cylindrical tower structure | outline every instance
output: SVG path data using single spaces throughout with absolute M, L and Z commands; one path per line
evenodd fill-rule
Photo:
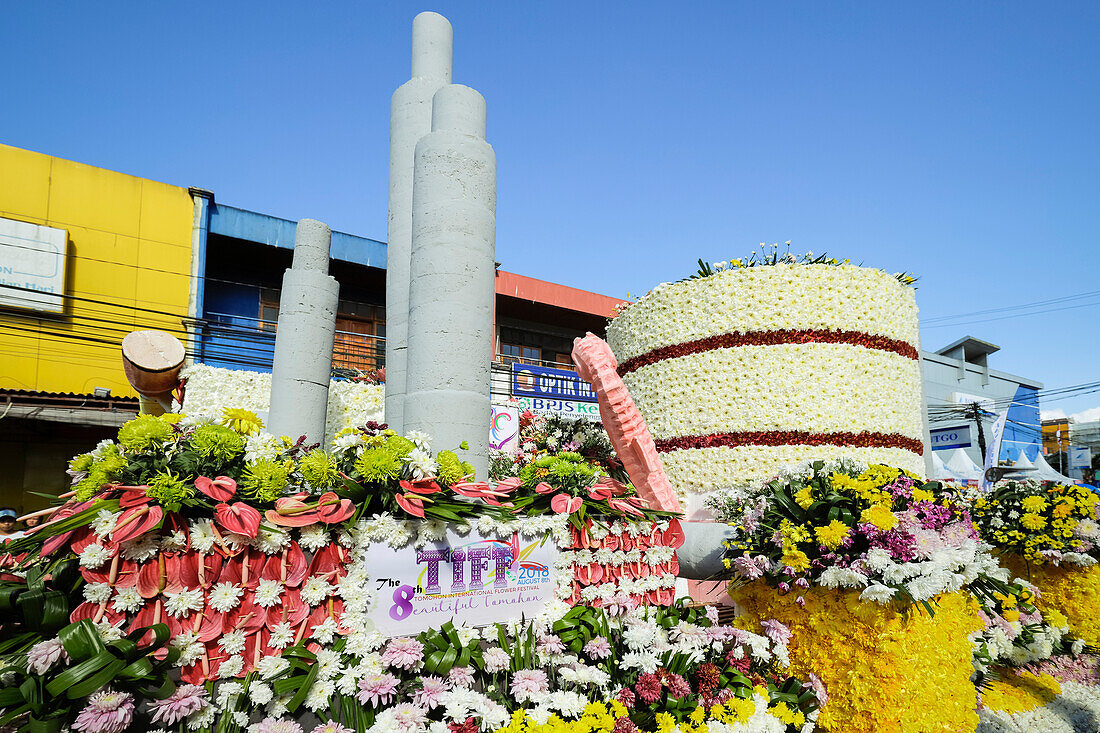
M 462 457 L 474 464 L 478 477 L 487 477 L 490 364 L 492 356 L 492 313 L 495 290 L 495 230 L 496 170 L 495 153 L 485 139 L 485 101 L 477 91 L 461 85 L 442 87 L 434 96 L 432 131 L 416 145 L 412 205 L 412 252 L 408 333 L 408 370 L 404 428 L 432 434 L 435 447 L 451 449 L 468 440 L 470 453 Z
M 338 307 L 339 285 L 328 273 L 331 231 L 323 222 L 303 218 L 297 225 L 292 265 L 284 274 L 280 301 L 273 370 L 268 428 L 274 435 L 286 435 L 294 439 L 304 435 L 309 443 L 324 441 L 336 316 Z
M 412 219 L 413 157 L 416 143 L 431 131 L 432 99 L 438 89 L 452 81 L 452 27 L 445 17 L 433 12 L 422 12 L 414 18 L 412 45 L 412 78 L 396 90 L 391 99 L 388 235 L 386 280 L 385 405 L 385 420 L 395 431 L 404 432 L 403 405 L 406 390 L 406 361 Z

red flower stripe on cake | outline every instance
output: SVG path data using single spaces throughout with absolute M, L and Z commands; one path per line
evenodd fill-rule
M 696 448 L 733 447 L 743 446 L 830 445 L 852 447 L 897 448 L 924 455 L 923 441 L 897 434 L 836 432 L 826 433 L 813 433 L 801 431 L 790 431 L 770 430 L 766 431 L 744 431 L 698 436 L 685 436 L 655 440 L 658 452 L 666 453 L 671 451 Z
M 767 345 L 813 343 L 826 343 L 849 344 L 872 349 L 892 352 L 914 360 L 918 358 L 917 349 L 907 342 L 883 336 L 876 336 L 856 331 L 839 331 L 819 329 L 782 329 L 778 330 L 723 334 L 658 348 L 624 361 L 618 368 L 620 376 L 663 360 L 717 349 L 753 345 Z

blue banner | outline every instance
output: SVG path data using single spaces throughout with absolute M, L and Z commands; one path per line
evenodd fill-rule
M 524 396 L 576 401 L 597 402 L 597 397 L 590 384 L 582 379 L 573 371 L 516 363 L 512 363 L 512 396 Z

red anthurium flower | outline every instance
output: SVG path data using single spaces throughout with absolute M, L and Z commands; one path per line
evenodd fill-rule
M 644 513 L 628 502 L 621 499 L 613 499 L 608 499 L 608 503 L 612 509 L 628 514 L 639 517 L 644 517 Z
M 452 485 L 453 490 L 460 495 L 472 498 L 483 498 L 488 499 L 499 496 L 506 496 L 506 493 L 502 493 L 495 490 L 487 482 L 460 482 Z
M 349 499 L 341 499 L 333 492 L 326 492 L 320 498 L 318 505 L 318 514 L 321 521 L 327 524 L 341 523 L 355 514 L 355 507 Z
M 512 477 L 503 480 L 497 483 L 495 489 L 497 492 L 510 493 L 522 485 L 522 480 L 517 477 Z
M 266 511 L 265 515 L 269 522 L 278 526 L 297 527 L 308 526 L 321 520 L 315 507 L 311 507 L 297 497 L 284 497 L 277 500 L 275 509 Z
M 561 514 L 570 514 L 579 510 L 583 504 L 583 500 L 579 497 L 573 497 L 565 493 L 560 493 L 551 498 L 551 507 L 554 512 Z
M 148 486 L 132 486 L 118 487 L 122 490 L 122 494 L 119 500 L 120 508 L 127 508 L 141 506 L 149 504 L 150 500 L 146 493 Z
M 114 530 L 109 535 L 114 542 L 121 542 L 133 539 L 142 535 L 155 527 L 161 522 L 164 513 L 160 506 L 151 505 L 129 507 L 123 512 L 116 523 Z
M 663 539 L 665 545 L 675 549 L 680 547 L 684 544 L 685 536 L 680 523 L 677 519 L 671 519 L 668 529 L 664 532 Z
M 595 487 L 608 490 L 615 496 L 619 496 L 623 494 L 627 491 L 627 486 L 624 484 L 610 477 L 602 477 L 596 482 Z
M 614 496 L 614 492 L 608 487 L 597 484 L 589 489 L 588 493 L 590 498 L 598 501 L 608 499 Z
M 409 481 L 403 480 L 399 481 L 399 485 L 404 491 L 424 495 L 429 495 L 439 493 L 442 489 L 437 482 L 431 479 L 424 479 L 416 481 Z
M 231 532 L 253 538 L 257 536 L 261 521 L 261 516 L 258 510 L 242 502 L 236 502 L 232 504 L 220 503 L 215 506 L 214 515 L 215 522 L 222 527 Z
M 204 476 L 200 476 L 195 479 L 195 487 L 206 496 L 219 502 L 227 502 L 235 493 L 237 484 L 232 478 L 225 476 L 220 476 L 212 480 Z
M 535 491 L 538 493 L 543 495 L 551 493 L 555 491 L 556 489 L 545 482 L 541 482 L 535 486 Z
M 425 515 L 423 507 L 423 498 L 413 494 L 396 494 L 395 499 L 397 503 L 403 510 L 412 515 L 418 517 L 423 518 Z

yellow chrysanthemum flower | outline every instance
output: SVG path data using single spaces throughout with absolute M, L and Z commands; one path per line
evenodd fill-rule
M 1024 512 L 1029 513 L 1037 513 L 1042 511 L 1047 507 L 1047 502 L 1044 498 L 1037 496 L 1028 496 L 1023 499 L 1021 503 Z
M 1021 525 L 1028 529 L 1035 531 L 1043 529 L 1047 525 L 1047 520 L 1040 515 L 1031 513 L 1026 513 L 1020 519 Z
M 850 531 L 850 527 L 846 524 L 838 520 L 832 520 L 828 525 L 816 528 L 814 531 L 819 543 L 831 550 L 837 549 L 849 535 Z
M 224 408 L 222 423 L 226 426 L 232 429 L 241 435 L 251 435 L 259 433 L 263 429 L 264 424 L 254 412 L 241 408 Z
M 812 487 L 807 486 L 795 494 L 795 500 L 801 508 L 808 509 L 813 504 L 814 500 L 812 496 Z
M 810 567 L 810 560 L 804 552 L 796 549 L 785 550 L 782 556 L 781 561 L 784 566 L 789 567 L 798 572 L 802 572 Z
M 896 516 L 886 506 L 880 505 L 876 505 L 864 510 L 861 514 L 860 521 L 864 523 L 868 523 L 883 531 L 887 531 L 894 528 L 897 524 L 898 520 Z

